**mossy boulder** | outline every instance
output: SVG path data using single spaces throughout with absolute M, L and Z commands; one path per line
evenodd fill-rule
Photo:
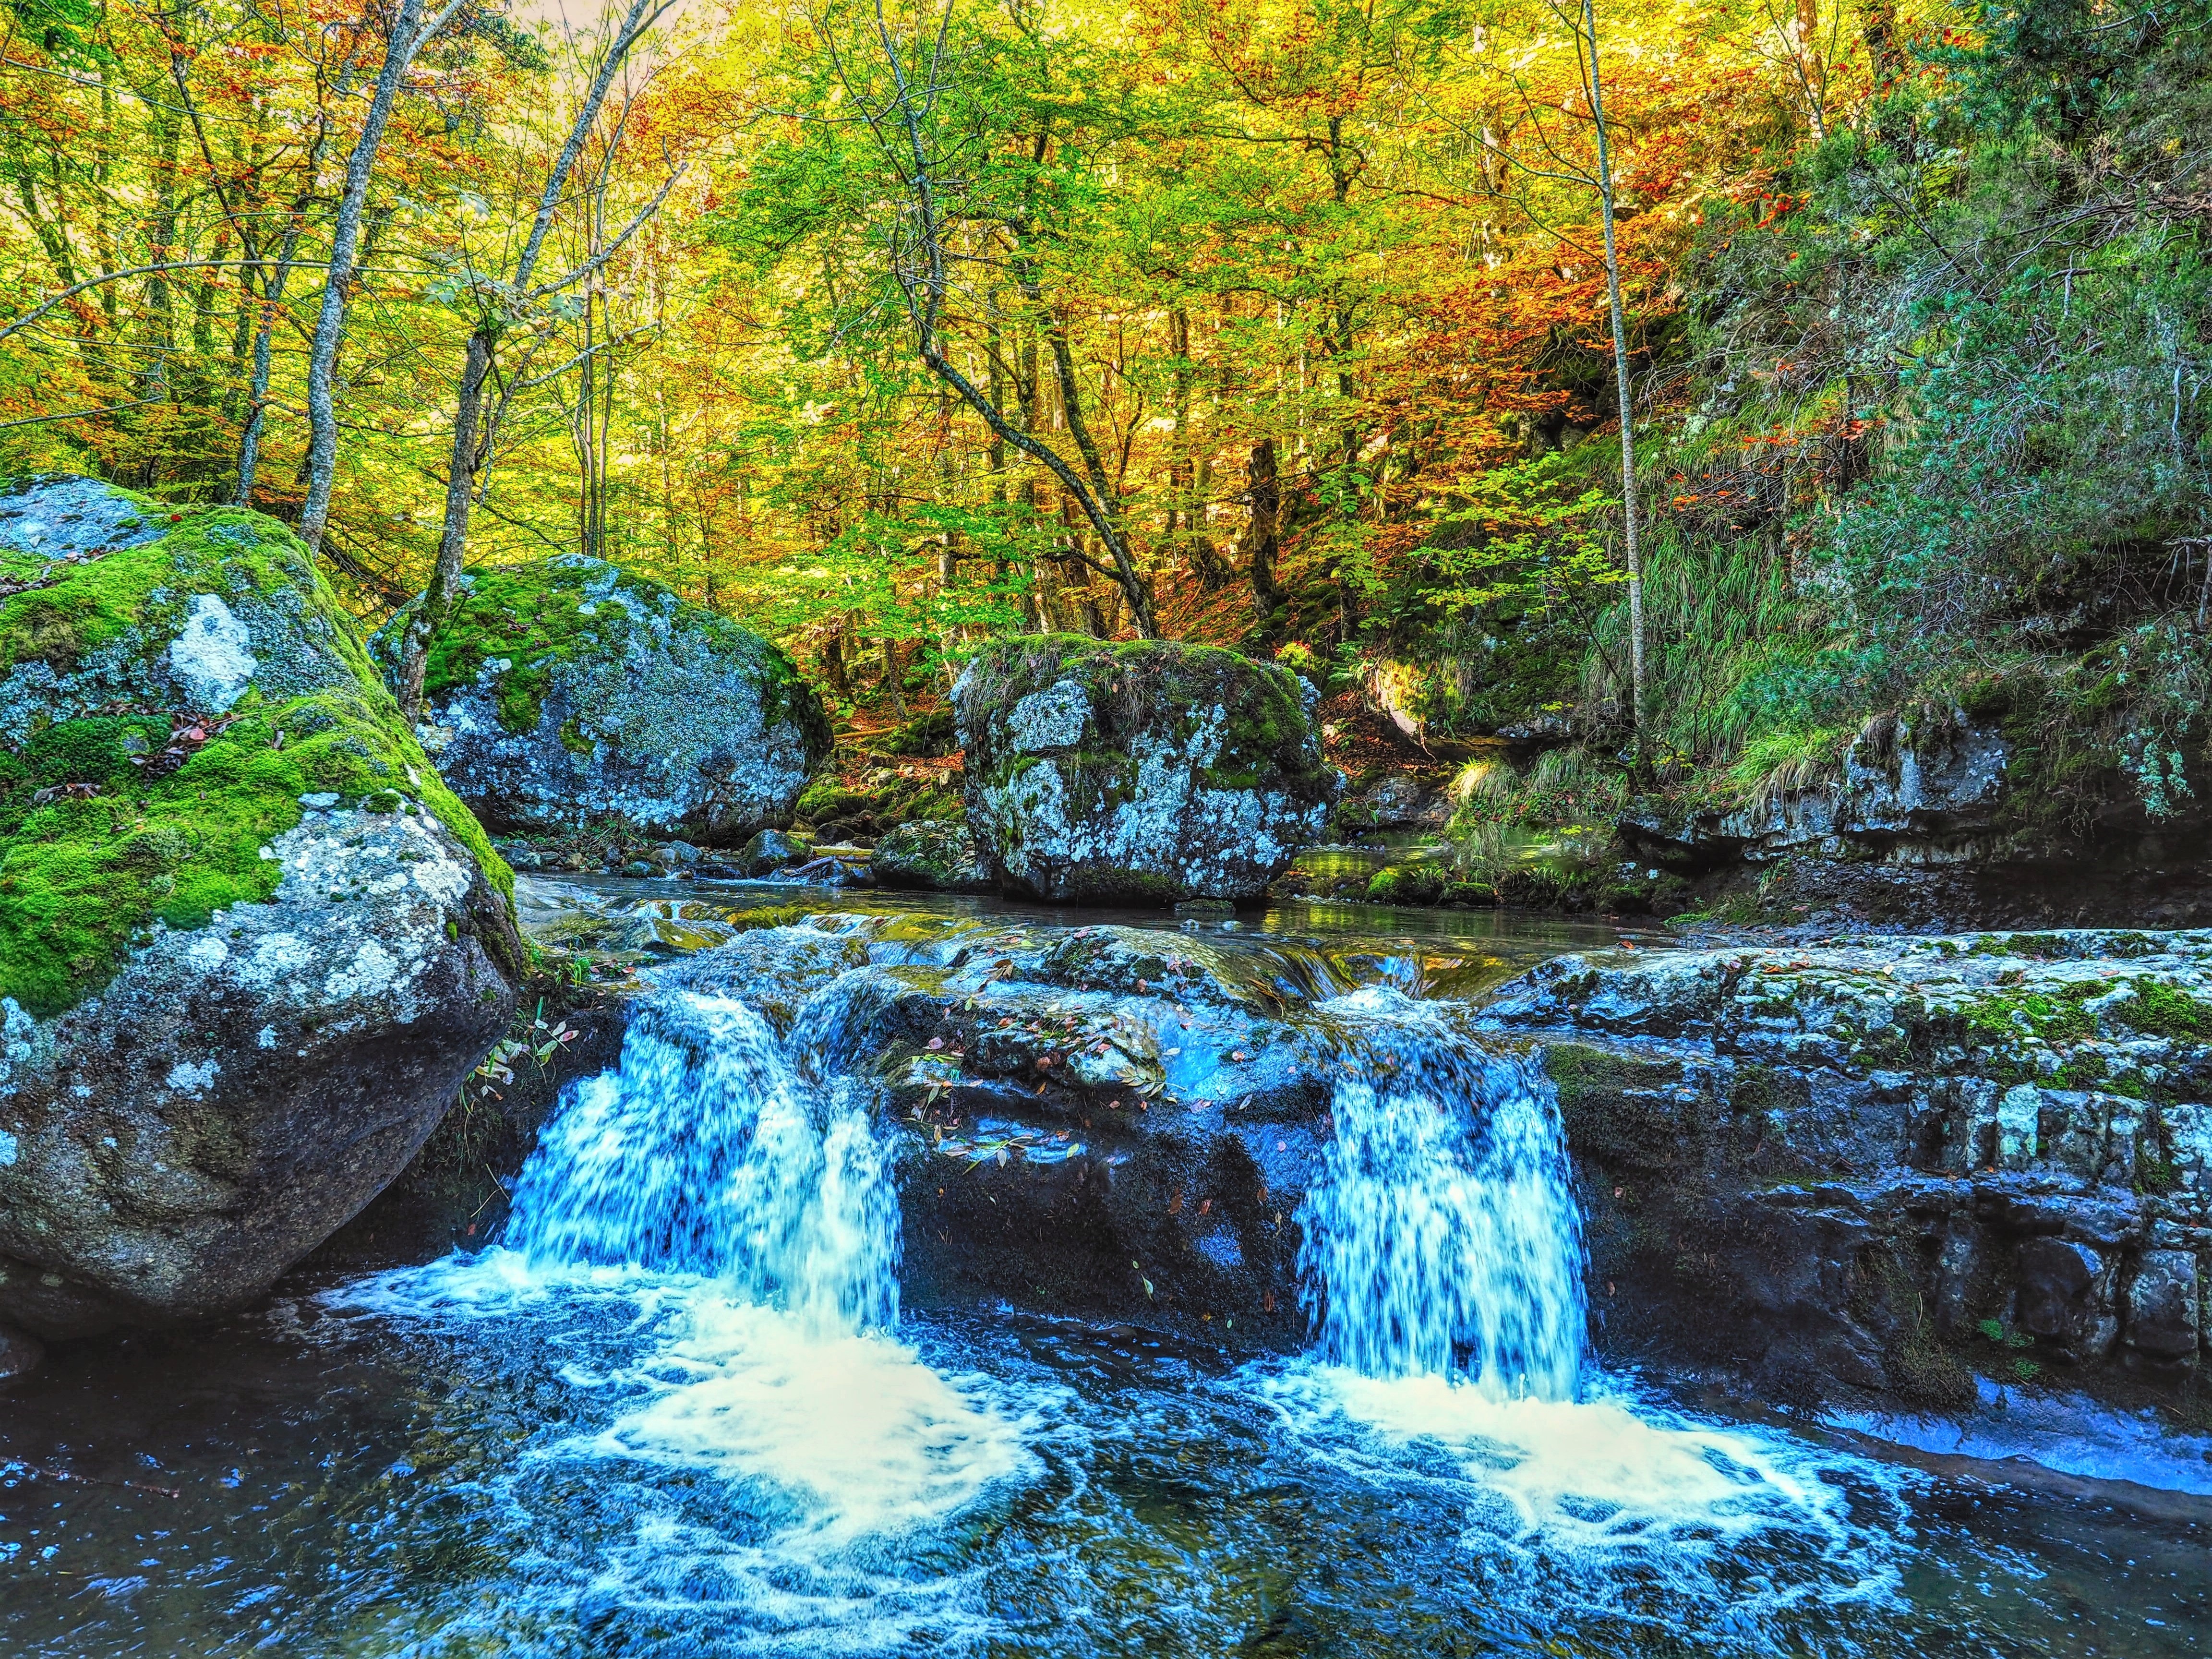
M 459 604 L 431 644 L 426 668 L 424 736 L 449 784 L 492 829 L 525 832 L 600 827 L 720 846 L 739 846 L 758 828 L 787 826 L 810 775 L 831 747 L 831 731 L 818 697 L 771 641 L 657 585 L 594 558 L 568 555 L 530 564 L 480 570 L 466 577 Z M 388 678 L 397 684 L 401 642 L 419 600 L 400 611 L 370 643 Z
M 1260 894 L 1321 828 L 1341 787 L 1341 776 L 1324 763 L 1311 714 L 1315 691 L 1290 671 L 1214 647 L 1158 641 L 1119 643 L 1058 634 L 994 642 L 974 658 L 954 690 L 955 708 L 965 755 L 965 796 L 975 842 L 1000 884 L 1012 890 L 1065 902 L 1160 904 L 1192 897 L 1238 898 Z
M 879 840 L 871 856 L 871 872 L 879 886 L 892 889 L 957 891 L 988 890 L 992 884 L 990 873 L 977 854 L 964 821 L 923 820 L 896 826 Z
M 181 510 L 84 479 L 43 477 L 0 490 L 0 1316 L 49 1337 L 211 1313 L 250 1299 L 356 1212 L 402 1169 L 511 1018 L 520 962 L 507 870 L 425 757 L 304 545 L 273 520 L 234 509 Z

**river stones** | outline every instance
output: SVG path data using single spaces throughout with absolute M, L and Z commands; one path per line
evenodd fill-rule
M 945 820 L 922 820 L 898 825 L 885 833 L 872 852 L 870 871 L 878 885 L 887 889 L 957 891 L 986 891 L 993 885 L 991 873 L 979 858 L 965 823 Z
M 811 775 L 832 739 L 820 701 L 776 646 L 736 623 L 603 561 L 563 555 L 532 564 L 477 570 L 428 653 L 422 732 L 449 784 L 488 825 L 501 832 L 611 828 L 630 834 L 735 848 L 760 827 L 787 825 Z M 375 635 L 371 647 L 395 684 L 410 604 Z
M 289 530 L 250 511 L 179 509 L 79 478 L 18 482 L 0 500 L 0 1318 L 46 1339 L 209 1314 L 248 1301 L 366 1203 L 404 1166 L 512 1016 L 522 955 L 506 894 L 510 877 L 465 808 L 441 782 L 378 678 L 347 616 Z
M 2148 1378 L 2179 1379 L 2201 1364 L 2201 1301 L 2212 1236 L 2212 932 L 2087 931 L 1837 940 L 1820 945 L 1562 956 L 1503 989 L 1485 1011 L 1490 1027 L 1537 1035 L 1559 1089 L 1571 1146 L 1591 1172 L 1593 1272 L 1613 1284 L 1615 1333 L 1668 1344 L 1677 1319 L 1693 1321 L 1698 1337 L 1813 1394 L 1839 1382 L 1940 1398 L 1967 1388 L 1970 1367 L 2021 1380 L 2062 1368 L 2120 1366 Z
M 1324 761 L 1311 714 L 1316 692 L 1286 668 L 1255 663 L 1221 648 L 1157 641 L 1118 643 L 1055 634 L 993 642 L 976 654 L 954 688 L 955 709 L 965 755 L 965 801 L 977 848 L 1006 890 L 1058 901 L 1164 904 L 1191 897 L 1239 898 L 1258 895 L 1319 832 L 1343 781 Z

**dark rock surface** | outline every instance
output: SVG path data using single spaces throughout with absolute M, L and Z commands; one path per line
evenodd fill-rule
M 1620 1340 L 1763 1370 L 1777 1392 L 1816 1395 L 1838 1382 L 1942 1401 L 1967 1387 L 1969 1367 L 2015 1377 L 2109 1367 L 2171 1384 L 2199 1364 L 2212 1221 L 2212 933 L 2078 933 L 1840 942 L 1821 946 L 1561 957 L 1507 988 L 1484 1010 L 1488 1028 L 1538 1034 L 1588 1189 L 1595 1308 Z
M 830 731 L 818 699 L 781 651 L 757 635 L 659 586 L 584 556 L 563 556 L 533 564 L 478 571 L 429 651 L 423 736 L 448 782 L 491 829 L 505 832 L 607 827 L 659 838 L 679 835 L 705 845 L 736 846 L 761 826 L 787 825 L 815 767 L 830 749 Z M 388 678 L 398 673 L 400 641 L 414 612 L 404 607 L 371 642 Z
M 1158 642 L 1115 644 L 1077 635 L 1024 636 L 986 646 L 963 672 L 953 695 L 966 761 L 964 790 L 975 846 L 1006 890 L 1061 901 L 1165 904 L 1180 898 L 1255 896 L 1287 866 L 1297 848 L 1316 836 L 1341 786 L 1340 775 L 1324 763 L 1311 714 L 1316 693 L 1286 668 L 1258 664 L 1222 649 Z
M 895 890 L 959 891 L 988 891 L 993 885 L 991 873 L 976 852 L 964 821 L 927 820 L 899 825 L 886 832 L 872 850 L 870 867 L 878 886 Z
M 0 1324 L 0 1384 L 37 1370 L 45 1358 L 45 1346 L 27 1333 Z
M 1271 943 L 1232 945 L 1188 933 L 1103 927 L 1075 929 L 943 916 L 842 915 L 750 933 L 659 973 L 660 983 L 746 1000 L 783 1030 L 803 1020 L 839 1060 L 881 1081 L 899 1137 L 906 1296 L 919 1303 L 998 1298 L 1059 1311 L 1138 1318 L 1289 1346 L 1303 1343 L 1297 1210 L 1333 1137 L 1329 1112 L 1334 1083 L 1362 1065 L 1365 1025 L 1357 1009 L 1318 1006 L 1363 985 L 1389 999 L 1388 985 L 1474 972 L 1462 957 L 1385 957 Z

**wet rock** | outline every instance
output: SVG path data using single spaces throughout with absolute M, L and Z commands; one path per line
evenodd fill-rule
M 663 588 L 598 560 L 564 555 L 539 563 L 478 571 L 432 649 L 425 683 L 427 724 L 447 731 L 438 761 L 449 783 L 493 829 L 543 830 L 604 825 L 661 838 L 678 832 L 707 845 L 735 846 L 760 826 L 788 823 L 808 778 L 830 746 L 830 732 L 818 699 L 779 650 L 760 636 Z M 396 676 L 412 607 L 404 608 L 371 643 L 387 676 Z
M 1166 904 L 1180 898 L 1255 896 L 1286 867 L 1298 846 L 1316 837 L 1340 787 L 1340 775 L 1323 763 L 1311 714 L 1315 693 L 1291 672 L 1214 648 L 1165 643 L 1112 644 L 1079 635 L 1048 635 L 994 642 L 973 659 L 953 694 L 965 755 L 968 817 L 980 853 L 1006 890 L 1062 901 Z
M 1315 1006 L 1390 970 L 1370 956 L 1333 957 L 1293 945 L 1231 946 L 1180 933 L 1112 927 L 1065 928 L 962 917 L 847 914 L 752 932 L 659 973 L 663 986 L 740 997 L 785 1030 L 805 1029 L 830 1069 L 851 1066 L 880 1084 L 899 1134 L 905 1294 L 914 1303 L 1005 1297 L 1028 1306 L 1146 1318 L 1251 1340 L 1302 1340 L 1297 1211 L 1329 1146 L 1331 1094 L 1361 1036 L 1356 1019 Z
M 510 1018 L 522 957 L 506 890 L 509 874 L 401 723 L 346 616 L 289 530 L 251 512 L 179 512 L 116 491 L 95 515 L 82 480 L 20 487 L 0 501 L 0 566 L 30 585 L 0 599 L 0 735 L 12 767 L 0 797 L 0 1317 L 46 1339 L 198 1317 L 248 1302 L 364 1205 L 405 1164 Z M 58 517 L 124 533 L 66 565 L 49 565 Z
M 2016 1257 L 2016 1325 L 2021 1331 L 2053 1343 L 2074 1359 L 2095 1359 L 2107 1353 L 2118 1332 L 2118 1322 L 2112 1303 L 2113 1267 L 2099 1251 L 2061 1238 L 2033 1238 L 2020 1245 Z
M 2127 1297 L 2127 1342 L 2132 1349 L 2154 1361 L 2194 1364 L 2201 1343 L 2204 1277 L 2198 1255 L 2184 1249 L 2152 1249 L 2142 1255 Z
M 29 1334 L 0 1323 L 0 1384 L 28 1375 L 42 1364 L 45 1356 L 45 1346 Z
M 872 849 L 870 867 L 878 885 L 890 889 L 988 892 L 993 885 L 990 872 L 977 854 L 965 822 L 933 820 L 904 823 L 888 831 Z
M 736 869 L 745 876 L 756 878 L 805 859 L 814 838 L 803 833 L 769 829 L 760 830 L 749 839 L 733 862 Z
M 1540 1033 L 1574 1149 L 1593 1173 L 1593 1263 L 1622 1289 L 1608 1315 L 1615 1335 L 1667 1346 L 1674 1310 L 1729 1310 L 1717 1333 L 1747 1365 L 1786 1361 L 1807 1388 L 1869 1382 L 1932 1399 L 1957 1394 L 1969 1365 L 2094 1367 L 2112 1358 L 2142 1297 L 2149 1342 L 2128 1350 L 2162 1367 L 2195 1358 L 2203 1332 L 2179 1315 L 2187 1273 L 2203 1284 L 2212 1210 L 2212 933 L 2094 931 L 1839 940 L 1780 948 L 1596 953 L 1559 957 L 1500 989 L 1483 1014 L 1490 1028 Z

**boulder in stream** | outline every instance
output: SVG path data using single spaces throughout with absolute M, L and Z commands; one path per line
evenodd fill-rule
M 512 1017 L 522 961 L 506 868 L 407 730 L 344 611 L 287 528 L 251 511 L 177 508 L 88 480 L 23 480 L 0 495 L 0 1318 L 49 1339 L 207 1315 L 247 1302 L 368 1202 L 406 1164 Z
M 991 875 L 977 854 L 965 823 L 953 820 L 923 820 L 897 825 L 884 834 L 872 850 L 870 868 L 878 885 L 887 889 L 957 891 L 988 891 L 993 884 Z
M 485 823 L 500 832 L 605 828 L 659 839 L 679 835 L 701 845 L 737 847 L 759 828 L 787 826 L 813 769 L 830 750 L 832 735 L 819 699 L 776 646 L 740 625 L 603 561 L 572 555 L 471 573 L 453 615 L 431 645 L 425 678 L 425 736 L 448 783 Z M 398 675 L 400 643 L 415 607 L 399 611 L 371 642 L 388 678 Z
M 1324 763 L 1312 714 L 1315 690 L 1285 667 L 1260 664 L 1217 647 L 1154 641 L 1120 643 L 1054 634 L 995 641 L 977 653 L 956 684 L 954 700 L 965 757 L 965 800 L 976 845 L 1002 888 L 1050 900 L 1159 904 L 1192 897 L 1238 898 L 1257 896 L 1319 832 L 1342 787 L 1341 775 Z

